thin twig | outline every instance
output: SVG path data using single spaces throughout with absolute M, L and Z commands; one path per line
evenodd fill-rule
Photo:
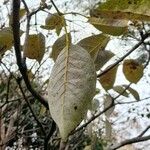
M 146 129 L 142 131 L 141 134 L 138 135 L 138 137 L 142 137 L 150 128 L 150 124 L 149 126 L 145 128 Z
M 120 143 L 116 145 L 109 149 L 110 150 L 115 150 L 126 145 L 136 143 L 145 141 L 150 140 L 150 135 L 142 137 L 137 137 L 130 139 L 126 139 L 128 140 L 123 141 Z
M 29 108 L 32 114 L 32 115 L 41 129 L 41 131 L 44 133 L 42 134 L 46 136 L 46 133 L 41 123 L 36 116 L 32 108 L 30 103 L 26 97 L 26 96 L 22 88 L 21 83 L 21 79 L 17 79 L 17 81 L 18 85 L 23 97 Z

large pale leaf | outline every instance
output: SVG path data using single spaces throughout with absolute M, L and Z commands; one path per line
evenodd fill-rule
M 112 58 L 115 54 L 110 51 L 104 50 L 106 51 L 100 51 L 97 56 L 96 60 L 94 62 L 96 70 L 96 71 L 100 70 L 103 66 L 104 65 Z
M 113 19 L 109 18 L 100 18 L 93 17 L 89 18 L 88 22 L 94 26 L 96 28 L 104 33 L 109 34 L 115 36 L 119 36 L 127 32 L 128 26 L 128 21 L 126 20 Z
M 126 88 L 127 88 L 127 89 L 130 93 L 131 94 L 132 94 L 134 98 L 138 101 L 140 100 L 140 97 L 138 92 L 134 89 L 126 85 L 122 85 Z
M 110 37 L 106 35 L 102 34 L 97 34 L 99 35 L 93 35 L 83 39 L 82 40 L 78 42 L 78 46 L 79 45 L 88 51 L 93 59 L 94 60 L 95 60 L 99 52 L 100 51 L 104 50 L 107 44 L 110 39 Z
M 6 27 L 7 28 L 2 28 L 4 29 L 0 30 L 0 50 L 3 50 L 1 51 L 0 52 L 0 54 L 2 54 L 7 50 L 11 49 L 11 48 L 13 45 L 13 36 L 12 32 L 10 28 Z
M 67 42 L 66 44 L 66 34 L 56 40 L 53 45 L 52 47 L 52 51 L 50 55 L 51 59 L 52 57 L 55 62 L 57 58 L 57 57 L 62 49 L 66 46 Z M 68 32 L 69 41 L 69 45 L 71 42 L 71 36 Z
M 121 95 L 127 97 L 130 95 L 128 94 L 126 89 L 122 86 L 116 85 L 118 86 L 114 86 L 113 89 L 115 91 Z
M 56 62 L 52 70 L 52 71 L 49 82 L 48 95 L 49 99 L 48 101 L 51 115 L 54 120 L 58 126 L 62 140 L 67 140 L 67 138 L 70 132 L 74 130 L 80 123 L 84 117 L 90 104 L 92 99 L 95 94 L 96 86 L 96 76 L 95 69 L 93 61 L 90 56 L 90 55 L 86 50 L 81 47 L 77 45 L 71 45 L 68 51 L 67 47 L 65 47 L 60 53 L 57 58 Z
M 141 79 L 143 75 L 143 71 L 144 69 L 143 65 L 138 62 L 137 61 L 137 60 L 132 59 L 128 59 L 124 61 L 123 64 L 123 72 L 127 80 L 131 82 L 132 83 L 136 83 Z
M 99 78 L 99 81 L 104 89 L 107 90 L 111 89 L 113 86 L 115 82 L 117 70 L 118 68 L 118 64 L 117 66 L 113 68 Z M 108 68 L 110 67 L 109 65 Z
M 45 51 L 45 38 L 43 34 L 41 33 L 37 34 L 32 34 L 30 35 L 26 38 L 23 50 L 24 52 L 24 56 L 29 58 L 31 59 L 35 59 L 40 63 L 44 55 Z
M 122 19 L 133 20 L 150 21 L 150 1 L 148 0 L 107 0 L 106 3 L 101 3 L 97 9 L 93 10 L 91 10 L 91 16 L 99 17 L 104 18 Z

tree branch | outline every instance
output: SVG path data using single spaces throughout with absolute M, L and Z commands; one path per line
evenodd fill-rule
M 26 96 L 22 88 L 21 83 L 21 79 L 17 79 L 17 81 L 18 85 L 23 97 L 29 108 L 32 114 L 32 115 L 41 129 L 42 132 L 45 137 L 46 135 L 46 133 L 41 123 L 36 116 L 32 108 L 30 103 L 26 97 Z
M 140 42 L 139 42 L 128 52 L 117 61 L 106 69 L 96 76 L 98 77 L 98 78 L 105 74 L 110 70 L 116 66 L 121 62 L 128 56 L 133 52 L 142 44 L 143 44 L 144 40 L 150 36 L 150 33 L 148 33 L 144 35 L 143 36 Z
M 137 137 L 130 139 L 126 140 L 122 142 L 117 145 L 116 145 L 109 149 L 110 150 L 115 150 L 126 145 L 140 142 L 150 140 L 150 135 L 142 137 Z
M 20 32 L 19 34 L 20 29 L 19 16 L 20 4 L 20 0 L 13 0 L 13 15 L 12 26 L 14 41 L 14 47 L 16 55 L 17 63 L 18 66 L 21 74 L 23 78 L 27 88 L 36 99 L 48 109 L 48 104 L 46 100 L 35 91 L 32 87 L 30 82 L 28 78 L 27 71 L 27 69 L 25 61 L 24 62 L 21 55 L 20 44 Z

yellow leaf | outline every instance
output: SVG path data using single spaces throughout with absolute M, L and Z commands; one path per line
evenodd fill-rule
M 11 48 L 13 45 L 13 35 L 11 29 L 9 27 L 5 27 L 7 28 L 2 28 L 4 29 L 0 30 L 0 49 L 2 49 L 2 51 L 0 51 L 0 54 L 2 54 L 7 50 L 11 49 Z
M 41 33 L 37 34 L 35 34 L 29 35 L 25 41 L 24 48 L 24 56 L 29 58 L 31 59 L 35 59 L 40 63 L 44 55 L 45 51 L 45 38 L 43 34 Z
M 128 59 L 124 61 L 123 64 L 123 72 L 127 80 L 132 83 L 136 83 L 142 78 L 143 74 L 144 67 L 140 63 L 133 59 Z
M 116 19 L 125 19 L 133 21 L 136 20 L 146 21 L 150 21 L 150 1 L 148 0 L 107 0 L 107 2 L 99 5 L 97 9 L 91 10 L 91 16 L 99 17 L 104 18 L 106 18 L 111 19 L 109 18 Z
M 95 61 L 94 62 L 96 70 L 97 71 L 101 69 L 115 54 L 110 51 L 106 50 L 102 51 L 99 51 L 99 52 Z
M 113 86 L 115 82 L 117 69 L 118 69 L 118 64 L 117 66 L 113 68 L 106 73 L 100 77 L 99 81 L 104 89 L 107 90 L 111 89 Z
M 93 59 L 94 60 L 95 60 L 98 54 L 98 52 L 104 50 L 106 46 L 110 39 L 110 37 L 106 35 L 102 34 L 97 34 L 99 35 L 93 35 L 83 39 L 77 43 L 79 45 L 89 52 L 91 56 Z
M 65 25 L 65 21 L 64 17 L 59 15 L 58 13 L 53 13 L 55 14 L 49 14 L 45 20 L 45 25 L 41 25 L 41 28 L 48 30 L 51 30 L 56 29 L 57 36 L 58 35 L 59 35 L 63 26 Z
M 62 49 L 66 46 L 66 34 L 62 36 L 55 41 L 52 47 L 52 51 L 50 55 L 51 59 L 52 57 L 55 62 L 57 58 L 57 57 Z M 69 42 L 70 45 L 71 42 L 71 37 L 70 33 L 68 33 L 69 39 L 70 44 Z
M 128 20 L 123 20 L 108 18 L 100 18 L 92 17 L 90 18 L 89 18 L 88 22 L 91 24 L 96 28 L 104 33 L 109 34 L 115 36 L 119 36 L 126 33 L 128 29 Z

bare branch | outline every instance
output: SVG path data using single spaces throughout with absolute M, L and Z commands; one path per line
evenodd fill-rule
M 150 128 L 150 124 L 147 128 L 146 126 L 146 129 L 142 131 L 140 135 L 137 137 L 142 137 Z
M 16 55 L 17 63 L 18 66 L 24 80 L 27 88 L 36 99 L 40 101 L 41 105 L 42 103 L 48 110 L 48 104 L 46 100 L 35 91 L 32 87 L 30 82 L 28 78 L 27 71 L 27 69 L 25 61 L 24 62 L 21 55 L 20 44 L 20 36 L 19 32 L 20 28 L 19 17 L 20 4 L 20 0 L 13 0 L 13 20 L 12 27 L 14 39 L 14 46 Z
M 145 141 L 150 140 L 150 135 L 142 137 L 137 137 L 130 139 L 128 139 L 116 145 L 109 149 L 110 150 L 115 150 L 126 145 L 136 143 Z
M 116 66 L 121 62 L 128 56 L 133 52 L 142 44 L 143 44 L 144 40 L 150 36 L 150 33 L 148 33 L 144 35 L 143 36 L 140 42 L 139 42 L 127 53 L 123 56 L 117 61 L 109 67 L 103 71 L 99 74 L 98 73 L 97 77 L 100 77 L 105 74 L 110 70 Z
M 23 97 L 27 104 L 32 114 L 32 115 L 41 129 L 41 131 L 42 131 L 44 136 L 46 136 L 46 133 L 41 123 L 38 119 L 33 110 L 30 103 L 26 97 L 26 96 L 22 88 L 21 83 L 21 79 L 17 79 L 17 81 L 18 85 Z

